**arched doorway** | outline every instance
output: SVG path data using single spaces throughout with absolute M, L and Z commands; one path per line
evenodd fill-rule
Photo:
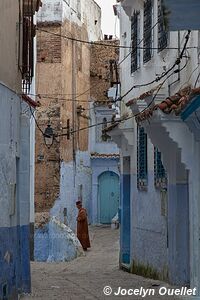
M 99 219 L 101 224 L 110 224 L 112 219 L 116 214 L 118 212 L 119 202 L 119 198 L 120 194 L 119 189 L 119 177 L 116 173 L 109 171 L 102 173 L 99 177 L 98 184 L 99 182 Z

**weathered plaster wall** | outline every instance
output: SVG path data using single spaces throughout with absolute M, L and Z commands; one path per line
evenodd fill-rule
M 78 257 L 79 256 L 83 255 L 83 251 L 81 246 L 77 238 L 71 229 L 67 226 L 59 221 L 54 217 L 50 220 L 49 224 L 37 229 L 35 232 L 35 260 L 38 261 L 58 262 L 63 261 L 69 261 Z
M 65 207 L 67 210 L 66 221 L 69 226 L 74 230 L 76 229 L 76 217 L 78 212 L 75 203 L 80 196 L 80 190 L 82 185 L 82 196 L 83 206 L 87 209 L 90 220 L 90 212 L 91 190 L 91 176 L 92 172 L 90 164 L 90 158 L 88 152 L 84 152 L 78 151 L 76 157 L 76 163 L 71 162 L 67 163 L 63 162 L 61 165 L 61 177 L 60 196 L 56 202 L 52 210 L 51 211 L 51 215 L 58 217 L 64 222 L 64 216 L 63 212 Z
M 75 19 L 72 20 L 70 16 L 73 11 L 64 1 L 45 1 L 44 6 L 38 16 L 38 25 L 39 29 L 50 31 L 58 35 L 52 35 L 38 30 L 38 54 L 37 75 L 39 79 L 37 82 L 37 93 L 41 95 L 40 101 L 42 105 L 37 114 L 38 122 L 42 129 L 44 130 L 49 119 L 56 133 L 66 133 L 66 129 L 62 129 L 67 126 L 67 119 L 70 119 L 70 127 L 77 132 L 72 135 L 69 141 L 66 136 L 58 138 L 50 150 L 45 149 L 43 138 L 40 131 L 36 130 L 36 169 L 35 185 L 36 189 L 36 211 L 48 210 L 53 207 L 55 201 L 59 196 L 60 162 L 71 162 L 75 160 L 76 152 L 79 150 L 84 152 L 88 150 L 88 130 L 78 132 L 79 129 L 88 126 L 88 104 L 90 92 L 90 49 L 88 45 L 79 43 L 59 37 L 60 34 L 85 40 L 89 39 L 89 24 L 83 22 L 83 20 Z M 77 106 L 80 105 L 86 110 L 81 117 L 77 113 Z M 82 6 L 85 7 L 84 15 L 88 15 L 88 6 Z M 75 96 L 84 93 L 79 97 Z M 65 14 L 69 11 L 69 15 Z M 93 8 L 96 9 L 96 4 Z
M 160 190 L 155 188 L 154 181 L 154 149 L 149 139 L 148 140 L 148 183 L 146 191 L 140 191 L 137 187 L 137 144 L 135 143 L 131 146 L 122 141 L 121 151 L 122 155 L 121 162 L 121 170 L 122 174 L 121 183 L 121 225 L 121 262 L 130 263 L 132 267 L 133 272 L 139 273 L 146 268 L 161 278 L 167 279 L 168 275 L 168 271 L 167 230 L 168 226 L 167 219 L 167 195 L 163 194 Z M 129 167 L 123 164 L 123 158 L 127 159 L 128 156 L 131 162 L 127 163 Z M 134 140 L 137 140 L 137 127 L 135 127 L 135 132 L 133 129 Z
M 18 65 L 19 46 L 20 42 L 19 37 L 20 28 L 19 19 L 19 2 L 14 0 L 9 0 L 5 1 L 1 1 L 0 6 L 0 17 L 1 21 L 0 36 L 0 41 L 1 45 L 3 45 L 0 49 L 0 81 L 14 90 L 14 91 L 19 92 L 21 91 L 21 74 Z M 9 20 L 9 28 L 8 26 L 8 18 Z
M 184 176 L 186 171 L 182 163 L 185 163 L 191 155 L 190 151 L 185 150 L 187 144 L 191 146 L 193 143 L 189 135 L 186 136 L 185 126 L 181 125 L 177 117 L 177 122 L 173 123 L 169 118 L 162 117 L 143 124 L 147 129 L 148 134 L 155 146 L 159 146 L 165 161 L 165 167 L 171 169 L 169 173 L 169 182 L 167 202 L 168 202 L 168 229 L 166 226 L 166 218 L 160 215 L 160 200 L 164 201 L 159 193 L 152 190 L 153 185 L 152 181 L 153 175 L 152 163 L 150 163 L 150 173 L 148 185 L 148 192 L 137 192 L 137 188 L 132 194 L 133 203 L 132 210 L 133 220 L 131 238 L 133 260 L 139 258 L 140 262 L 151 263 L 163 274 L 167 274 L 167 267 L 169 278 L 173 283 L 182 284 L 188 283 L 188 257 L 189 239 L 192 241 L 190 248 L 192 255 L 190 259 L 191 264 L 190 279 L 193 285 L 196 280 L 193 270 L 198 274 L 199 270 L 195 266 L 193 256 L 196 250 L 193 245 L 199 247 L 193 239 L 194 233 L 197 234 L 194 229 L 194 208 L 191 193 L 188 199 L 188 185 L 187 178 L 180 178 L 180 175 Z M 178 48 L 183 49 L 183 46 L 185 41 L 186 31 L 176 32 L 170 32 L 168 48 L 177 48 L 177 49 L 165 49 L 159 53 L 157 51 L 158 41 L 157 12 L 153 16 L 153 45 L 155 49 L 152 49 L 153 54 L 151 60 L 144 64 L 143 61 L 143 49 L 139 50 L 140 54 L 139 69 L 131 75 L 131 55 L 127 57 L 121 66 L 122 95 L 134 85 L 146 83 L 160 75 L 172 66 L 179 54 Z M 194 85 L 199 71 L 197 67 L 199 62 L 196 47 L 199 43 L 199 33 L 196 31 L 192 31 L 188 42 L 187 47 L 194 47 L 193 49 L 188 49 L 186 54 L 190 57 L 186 64 L 187 57 L 183 58 L 179 68 L 185 67 L 180 73 L 180 79 L 177 73 L 172 75 L 165 83 L 159 92 L 155 101 L 160 101 L 177 92 L 180 88 L 189 84 Z M 140 31 L 141 49 L 143 46 L 143 1 L 133 1 L 126 10 L 127 16 L 122 8 L 120 16 L 121 22 L 121 44 L 125 45 L 129 45 L 131 41 L 130 18 L 132 12 L 136 9 L 141 9 L 140 18 Z M 153 87 L 157 86 L 158 81 L 150 85 L 134 89 L 124 98 L 125 102 L 139 96 Z M 143 101 L 137 102 L 139 106 L 133 105 L 131 113 L 135 113 L 139 109 L 144 109 L 149 103 L 149 97 Z M 136 187 L 136 158 L 134 154 L 131 165 L 133 169 L 132 172 L 133 187 Z M 125 58 L 128 53 L 128 49 L 121 49 L 120 54 L 120 60 Z M 190 216 L 191 220 L 188 221 L 188 202 L 190 198 Z M 188 239 L 188 227 L 189 221 L 191 225 L 191 235 Z M 157 240 L 158 249 L 151 244 L 151 240 Z M 157 11 L 157 0 L 153 1 L 155 13 Z M 168 132 L 164 132 L 162 126 L 166 126 Z M 126 107 L 122 106 L 122 111 L 127 111 Z M 176 147 L 172 145 L 171 137 L 176 145 Z M 166 246 L 166 238 L 168 235 L 168 243 Z M 133 153 L 137 153 L 135 147 Z M 181 198 L 183 203 L 178 202 Z M 180 228 L 184 228 L 184 233 Z M 185 262 L 180 264 L 181 260 Z M 190 185 L 191 179 L 188 180 Z M 140 241 L 144 241 L 142 245 Z M 181 162 L 178 162 L 178 157 Z
M 90 70 L 91 82 L 91 96 L 94 101 L 104 102 L 108 101 L 107 92 L 113 82 L 116 82 L 117 78 L 116 77 L 116 73 L 114 68 L 114 62 L 111 68 L 110 60 L 117 63 L 119 58 L 119 48 L 116 47 L 119 45 L 119 40 L 113 39 L 115 40 L 108 40 L 98 41 L 108 46 L 96 45 L 91 45 L 91 66 Z
M 153 14 L 153 19 L 152 23 L 154 27 L 153 30 L 153 47 L 151 60 L 144 64 L 143 61 L 143 49 L 138 50 L 140 53 L 139 66 L 138 70 L 131 74 L 131 55 L 129 55 L 121 65 L 121 74 L 120 78 L 122 83 L 121 90 L 122 95 L 134 85 L 145 83 L 148 83 L 150 78 L 154 79 L 170 68 L 174 63 L 179 54 L 178 48 L 182 49 L 185 41 L 186 31 L 173 31 L 169 32 L 169 42 L 167 48 L 173 48 L 171 49 L 166 49 L 160 52 L 157 52 L 158 42 L 158 26 L 154 26 L 157 22 L 157 13 Z M 191 48 L 194 47 L 198 47 L 199 40 L 198 31 L 192 31 L 186 47 L 191 47 L 188 51 L 190 58 L 185 69 L 180 74 L 180 80 L 171 85 L 170 84 L 178 79 L 178 74 L 174 74 L 168 79 L 163 87 L 166 85 L 170 86 L 168 91 L 172 95 L 179 90 L 181 86 L 183 86 L 194 83 L 198 74 L 198 69 L 194 70 L 198 63 L 198 55 L 197 48 Z M 121 7 L 120 19 L 121 44 L 127 46 L 131 44 L 131 23 L 130 19 Z M 154 82 L 153 84 L 135 89 L 134 89 L 124 98 L 125 102 L 139 96 L 143 93 L 148 91 L 153 87 L 157 86 L 160 82 Z M 130 14 L 135 9 L 141 9 L 139 25 L 141 30 L 138 40 L 142 40 L 143 36 L 143 0 L 138 4 L 132 3 L 129 9 Z M 120 50 L 120 60 L 126 57 L 130 50 L 125 48 Z M 164 88 L 159 91 L 159 97 L 161 98 L 166 92 Z M 186 58 L 183 58 L 180 65 L 180 69 L 186 64 Z M 157 0 L 154 0 L 154 11 L 157 12 Z M 140 43 L 141 49 L 143 46 L 143 42 Z
M 69 1 L 69 0 L 64 1 L 60 0 L 44 0 L 43 5 L 38 15 L 38 22 L 59 22 L 61 23 L 67 20 L 71 23 L 78 24 L 76 25 L 80 26 L 84 25 L 87 29 L 88 36 L 89 40 L 99 40 L 101 37 L 101 9 L 94 0 L 84 0 L 80 1 L 74 0 Z
M 29 239 L 30 207 L 30 131 L 29 115 L 20 113 L 28 110 L 27 105 L 20 106 L 21 100 L 15 93 L 4 86 L 0 84 L 0 109 L 1 113 L 0 122 L 0 177 L 1 185 L 0 208 L 2 212 L 0 219 L 0 270 L 0 298 L 3 298 L 3 290 L 6 297 L 11 296 L 15 297 L 19 291 L 30 292 L 30 267 L 29 254 L 30 256 Z

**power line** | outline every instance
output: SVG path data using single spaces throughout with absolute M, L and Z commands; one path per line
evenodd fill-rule
M 136 114 L 134 114 L 123 119 L 122 120 L 108 121 L 107 124 L 117 124 L 138 116 L 141 113 L 148 109 L 154 101 L 158 93 L 167 79 L 168 79 L 175 73 L 177 73 L 177 70 L 176 70 L 171 74 L 169 74 L 159 86 L 157 91 L 153 97 L 150 103 L 141 111 Z M 104 124 L 104 122 L 99 122 L 101 123 L 96 123 L 89 126 L 84 127 L 77 130 L 70 131 L 70 135 L 71 134 L 88 129 L 94 127 L 99 126 Z M 38 128 L 42 133 L 44 135 L 43 131 L 42 131 L 37 122 L 33 113 L 32 114 Z M 184 66 L 179 70 L 178 71 L 181 72 L 187 65 L 189 60 L 187 60 Z M 57 135 L 54 136 L 58 137 L 65 136 L 69 134 L 69 133 Z M 165 74 L 165 76 L 171 71 L 172 71 L 173 68 L 171 67 Z M 188 41 L 189 35 L 189 31 L 188 34 L 186 37 L 186 42 Z M 183 56 L 184 50 L 183 52 L 182 50 L 182 58 Z M 185 47 L 183 47 L 183 51 L 185 48 Z M 185 44 L 184 46 L 187 44 L 185 42 Z M 91 102 L 93 102 L 92 100 Z M 32 110 L 31 111 L 32 113 Z
M 135 85 L 130 88 L 125 94 L 117 99 L 117 101 L 122 101 L 122 99 L 126 97 L 132 90 L 136 88 L 143 87 L 147 86 L 159 81 L 172 71 L 176 65 L 179 65 L 183 57 L 184 51 L 185 53 L 186 48 L 190 35 L 191 31 L 189 29 L 188 32 L 185 38 L 186 39 L 182 50 L 179 56 L 176 60 L 174 64 L 173 64 L 171 68 L 170 68 L 163 74 L 150 82 L 149 82 L 142 84 Z
M 98 42 L 99 41 L 89 41 L 83 40 L 76 38 L 74 38 L 60 34 L 55 33 L 50 31 L 39 28 L 36 28 L 37 31 L 43 32 L 60 37 L 66 39 L 82 43 L 87 44 L 93 45 L 96 46 L 101 46 L 115 48 L 120 48 L 129 49 L 133 48 L 131 46 L 117 45 L 110 44 Z M 147 49 L 156 50 L 160 50 L 160 48 L 158 47 L 138 47 L 138 49 Z M 178 47 L 167 47 L 164 49 L 178 50 Z M 190 49 L 199 48 L 196 46 L 195 48 L 195 46 L 193 47 L 188 47 L 188 49 Z M 110 41 L 114 41 L 112 40 L 107 40 Z
M 149 108 L 154 101 L 158 93 L 168 78 L 172 76 L 174 72 L 172 74 L 168 75 L 165 79 L 159 86 L 157 91 L 153 97 L 150 103 L 141 111 L 137 113 L 127 117 L 123 119 L 112 121 L 114 120 L 108 121 L 107 120 L 107 124 L 116 124 L 116 125 L 120 123 L 124 122 L 132 118 L 136 117 L 140 114 L 142 113 Z M 71 129 L 70 134 L 72 134 L 85 130 L 102 125 L 106 125 L 105 124 L 104 122 L 99 122 L 101 123 L 97 123 L 84 127 L 80 128 L 77 130 L 72 130 Z M 56 134 L 55 137 L 59 137 L 66 136 L 70 133 L 65 133 L 61 134 Z M 36 123 L 36 124 L 38 128 L 42 133 L 44 135 L 43 131 L 41 129 L 38 124 L 39 123 Z M 180 70 L 182 70 L 186 67 L 187 63 L 186 63 L 184 67 Z M 37 122 L 36 120 L 34 114 L 33 116 L 35 121 Z

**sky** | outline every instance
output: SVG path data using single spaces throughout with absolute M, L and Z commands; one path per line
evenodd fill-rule
M 115 36 L 115 32 L 116 33 L 118 37 L 118 31 L 116 23 L 116 16 L 114 16 L 113 7 L 114 4 L 116 4 L 116 0 L 95 0 L 97 4 L 101 7 L 102 11 L 102 30 L 103 34 L 109 34 Z M 118 25 L 118 22 L 117 23 Z

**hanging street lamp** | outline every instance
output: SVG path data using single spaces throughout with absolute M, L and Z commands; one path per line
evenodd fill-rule
M 54 135 L 53 128 L 52 128 L 50 123 L 49 123 L 46 128 L 43 135 L 44 136 L 44 140 L 45 144 L 46 145 L 48 149 L 53 145 L 54 139 Z

